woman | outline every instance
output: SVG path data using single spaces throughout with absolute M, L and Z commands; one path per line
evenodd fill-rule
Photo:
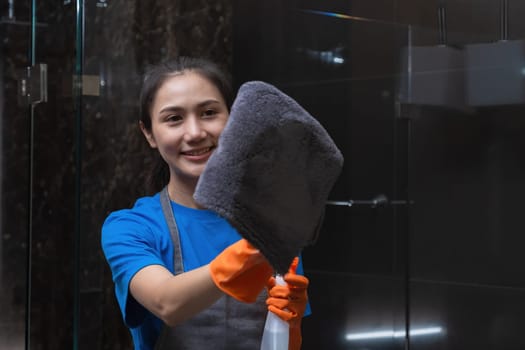
M 239 234 L 228 222 L 211 211 L 200 208 L 192 197 L 200 175 L 217 145 L 219 137 L 228 119 L 233 96 L 228 79 L 215 65 L 207 60 L 183 57 L 153 68 L 146 74 L 140 98 L 141 109 L 139 126 L 149 145 L 158 151 L 163 161 L 165 180 L 164 189 L 155 195 L 138 199 L 133 208 L 114 212 L 106 220 L 102 229 L 102 247 L 113 274 L 117 298 L 126 324 L 130 329 L 135 349 L 259 349 L 267 307 L 290 324 L 290 349 L 299 349 L 301 342 L 300 322 L 307 306 L 306 292 L 308 281 L 304 276 L 295 274 L 296 260 L 285 278 L 288 286 L 276 286 L 272 269 L 264 257 Z M 269 293 L 263 292 L 266 285 Z

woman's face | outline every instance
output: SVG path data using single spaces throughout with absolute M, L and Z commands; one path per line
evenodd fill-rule
M 157 148 L 163 158 L 169 166 L 171 181 L 189 183 L 195 182 L 201 174 L 210 156 L 216 147 L 221 133 L 229 117 L 228 109 L 221 94 L 215 85 L 199 74 L 191 71 L 186 71 L 168 78 L 159 88 L 153 101 L 150 113 L 151 121 L 151 130 L 147 130 L 141 125 L 142 130 L 152 148 Z

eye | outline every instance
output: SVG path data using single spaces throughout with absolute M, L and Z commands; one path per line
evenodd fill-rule
M 180 122 L 182 120 L 182 116 L 181 115 L 177 115 L 173 114 L 174 115 L 169 115 L 164 119 L 168 122 L 173 122 L 171 123 Z
M 213 109 L 207 109 L 205 110 L 204 110 L 202 114 L 204 118 L 205 117 L 211 117 L 217 114 L 217 111 Z

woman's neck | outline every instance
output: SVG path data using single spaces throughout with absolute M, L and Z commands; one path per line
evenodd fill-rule
M 181 205 L 192 208 L 200 209 L 201 208 L 194 200 L 193 196 L 196 186 L 197 181 L 181 181 L 172 177 L 168 185 L 168 190 L 169 196 L 171 200 L 176 202 Z

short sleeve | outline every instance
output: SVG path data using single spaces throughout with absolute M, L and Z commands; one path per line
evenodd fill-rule
M 146 216 L 136 213 L 132 210 L 121 210 L 111 214 L 103 224 L 101 242 L 104 254 L 112 272 L 116 295 L 125 323 L 132 328 L 141 324 L 148 311 L 134 299 L 129 291 L 129 284 L 134 275 L 143 268 L 150 265 L 160 265 L 167 266 L 162 257 L 162 251 L 168 249 L 169 245 L 163 244 L 161 230 L 158 223 Z

